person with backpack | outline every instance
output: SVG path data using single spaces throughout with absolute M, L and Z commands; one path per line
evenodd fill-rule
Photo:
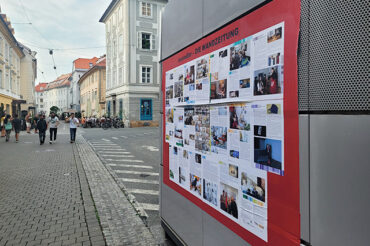
M 40 145 L 43 145 L 45 140 L 47 127 L 48 127 L 47 123 L 45 119 L 45 115 L 41 115 L 37 123 L 36 128 L 39 132 Z
M 6 116 L 4 120 L 4 126 L 6 133 L 6 142 L 10 141 L 9 140 L 11 131 L 13 127 L 11 120 L 11 116 L 10 115 L 6 115 Z
M 15 133 L 16 142 L 18 143 L 19 139 L 19 135 L 21 128 L 21 120 L 19 119 L 17 113 L 16 115 L 15 113 L 14 118 L 12 121 L 13 126 Z
M 55 112 L 51 112 L 51 114 L 49 118 L 48 117 L 48 122 L 50 135 L 50 139 L 49 143 L 52 144 L 54 140 L 54 144 L 55 143 L 57 135 L 57 128 L 59 124 L 59 119 L 55 114 Z

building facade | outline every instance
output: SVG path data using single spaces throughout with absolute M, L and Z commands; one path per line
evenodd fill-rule
M 21 98 L 26 102 L 23 104 L 21 104 L 21 109 L 24 113 L 24 111 L 30 111 L 34 114 L 36 110 L 35 91 L 35 81 L 37 77 L 37 61 L 35 57 L 37 53 L 24 45 L 20 44 L 22 48 L 24 55 L 20 62 L 20 67 L 21 71 L 20 78 L 20 92 Z
M 68 100 L 68 96 L 70 89 L 71 72 L 70 74 L 65 74 L 60 76 L 55 80 L 49 83 L 48 84 L 44 92 L 44 103 L 45 111 L 46 115 L 49 115 L 51 107 L 55 106 L 59 108 L 59 113 L 66 112 L 70 111 L 69 110 Z
M 11 25 L 10 22 L 5 14 L 0 14 L 0 112 L 6 110 L 7 114 L 20 114 L 21 110 L 20 104 L 24 101 L 21 98 L 20 80 L 21 74 L 21 66 L 20 64 L 21 60 L 24 56 L 22 49 L 17 41 L 14 36 L 14 30 Z
M 158 62 L 160 53 L 161 14 L 167 1 L 163 0 L 142 1 L 132 0 L 113 0 L 99 21 L 105 23 L 106 31 L 107 61 L 106 109 L 107 114 L 111 116 L 118 116 L 125 120 L 126 124 L 133 126 L 142 124 L 149 121 L 150 124 L 158 124 L 159 119 L 160 69 Z
M 100 117 L 105 115 L 105 104 L 106 82 L 106 57 L 104 56 L 97 61 L 95 65 L 91 68 L 81 77 L 79 81 L 80 93 L 81 111 L 82 115 L 87 117 L 92 116 Z
M 76 111 L 80 111 L 80 89 L 78 81 L 83 75 L 83 74 L 95 65 L 98 58 L 94 57 L 90 59 L 88 58 L 79 58 L 73 61 L 73 63 L 71 81 L 70 89 L 68 97 L 68 102 L 69 108 L 74 110 Z
M 48 84 L 46 83 L 40 83 L 35 87 L 34 92 L 35 90 L 35 103 L 36 111 L 37 113 L 42 112 L 40 113 L 45 113 L 46 107 L 45 103 L 45 99 L 44 94 L 45 96 L 45 91 L 47 87 Z

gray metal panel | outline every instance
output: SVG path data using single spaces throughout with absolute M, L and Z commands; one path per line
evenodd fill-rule
M 203 0 L 204 4 L 204 8 L 203 13 L 204 11 L 203 28 L 203 34 L 205 35 L 211 32 L 242 14 L 262 3 L 265 0 L 226 0 L 228 1 L 222 0 Z
M 309 201 L 309 169 L 309 142 L 310 144 L 309 135 L 309 115 L 299 115 L 299 154 L 300 176 L 300 203 L 301 225 L 301 238 L 307 242 L 311 241 L 310 240 L 310 233 L 309 228 L 310 224 L 309 218 L 310 220 Z
M 203 245 L 206 246 L 210 245 L 215 246 L 225 246 L 223 245 L 232 246 L 250 246 L 250 244 L 249 244 L 243 240 L 237 235 L 223 225 L 211 216 L 209 215 L 205 212 L 203 212 L 203 222 L 204 238 Z
M 309 59 L 309 106 L 310 110 L 322 110 L 326 111 L 347 110 L 357 111 L 360 110 L 370 110 L 370 78 L 369 74 L 370 68 L 370 47 L 369 43 L 370 37 L 370 25 L 369 18 L 370 0 L 333 1 L 311 0 L 310 2 Z
M 188 45 L 198 39 L 202 37 L 202 1 L 198 0 L 170 0 L 166 6 L 163 13 L 162 18 L 162 50 L 161 59 L 167 58 L 167 57 Z
M 298 71 L 298 105 L 299 111 L 308 111 L 309 107 L 308 89 L 309 83 L 309 23 L 309 17 L 310 11 L 309 13 L 310 0 L 301 0 L 301 8 L 300 27 L 300 31 L 298 49 L 297 59 Z
M 202 245 L 203 237 L 202 214 L 202 210 L 191 202 L 172 189 L 166 185 L 162 183 L 161 188 L 161 203 L 161 211 L 162 217 L 170 226 L 173 231 L 177 233 L 179 237 L 189 245 Z
M 310 118 L 310 176 L 311 180 L 310 185 L 311 229 L 311 244 L 315 246 L 320 246 L 335 245 L 339 246 L 356 245 L 369 245 L 370 212 L 369 214 L 370 202 L 369 192 L 370 182 L 369 176 L 370 172 L 370 153 L 369 149 L 370 123 L 370 115 L 357 115 L 353 116 L 345 115 L 311 115 Z

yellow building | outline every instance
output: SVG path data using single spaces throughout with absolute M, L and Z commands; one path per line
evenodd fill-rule
M 106 56 L 102 56 L 96 63 L 93 67 L 92 67 L 80 78 L 78 82 L 80 86 L 80 101 L 82 116 L 88 117 L 93 116 L 100 117 L 105 114 L 105 103 L 106 81 Z
M 4 110 L 6 110 L 8 114 L 12 114 L 16 113 L 20 114 L 21 109 L 20 104 L 24 102 L 20 96 L 20 62 L 24 55 L 20 46 L 14 36 L 14 30 L 11 25 L 9 21 L 5 14 L 0 14 L 0 114 Z

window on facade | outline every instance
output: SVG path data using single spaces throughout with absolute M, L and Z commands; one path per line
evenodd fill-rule
M 147 33 L 141 33 L 141 48 L 144 49 L 150 50 L 151 48 L 151 34 Z
M 151 67 L 143 66 L 141 69 L 141 83 L 151 83 Z
M 3 54 L 3 40 L 0 36 L 0 54 Z
M 43 103 L 43 99 L 40 99 L 40 103 Z
M 142 2 L 141 3 L 141 16 L 150 17 L 152 16 L 152 5 L 150 3 Z

